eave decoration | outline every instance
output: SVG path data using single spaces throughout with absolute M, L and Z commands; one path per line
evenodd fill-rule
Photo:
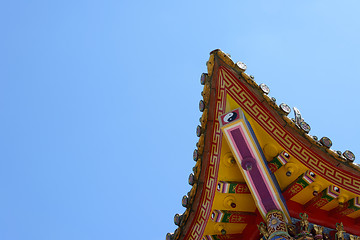
M 175 215 L 174 222 L 178 229 L 166 235 L 167 240 L 265 239 L 273 240 L 278 239 L 343 239 L 360 240 L 360 167 L 354 162 L 355 154 L 349 150 L 342 152 L 331 149 L 332 141 L 327 137 L 320 138 L 310 135 L 311 127 L 303 118 L 298 108 L 294 107 L 294 118 L 289 117 L 292 108 L 284 103 L 277 105 L 275 97 L 269 96 L 270 89 L 265 83 L 257 84 L 255 78 L 245 73 L 247 66 L 241 62 L 234 63 L 229 55 L 219 50 L 213 50 L 207 63 L 208 72 L 201 75 L 200 82 L 204 87 L 198 109 L 203 113 L 195 132 L 199 139 L 192 156 L 196 163 L 188 179 L 191 189 L 182 199 L 182 204 L 185 208 L 184 213 Z

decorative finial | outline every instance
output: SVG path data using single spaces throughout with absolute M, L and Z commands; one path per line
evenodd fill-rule
M 191 184 L 191 186 L 194 185 L 195 179 L 195 177 L 193 173 L 192 172 L 189 176 L 188 182 L 190 186 Z
M 238 61 L 240 62 L 236 62 L 236 65 L 239 67 L 240 71 L 245 72 L 247 68 L 246 64 L 242 62 Z
M 199 155 L 197 149 L 195 149 L 193 153 L 193 160 L 196 161 L 198 160 Z
M 286 115 L 290 113 L 291 112 L 291 108 L 286 104 L 285 103 L 281 103 L 280 106 L 281 109 Z
M 199 104 L 199 108 L 200 112 L 203 112 L 205 109 L 205 104 L 203 100 L 200 100 Z
M 166 240 L 173 240 L 174 236 L 174 234 L 172 233 L 167 233 L 166 238 Z
M 330 148 L 332 145 L 332 141 L 327 137 L 323 137 L 320 139 L 320 143 L 324 146 L 328 148 Z
M 182 206 L 184 207 L 188 207 L 189 200 L 187 195 L 184 195 L 182 199 Z
M 196 133 L 197 137 L 200 137 L 202 133 L 202 129 L 200 125 L 198 125 L 196 129 Z
M 293 107 L 294 112 L 295 116 L 295 121 L 296 125 L 300 126 L 300 124 L 303 120 L 301 116 L 301 114 L 299 110 L 295 107 Z
M 269 95 L 270 90 L 268 86 L 265 84 L 263 83 L 259 85 L 260 89 L 264 92 L 263 93 L 267 95 L 268 93 Z
M 355 156 L 351 151 L 347 150 L 345 151 L 344 151 L 343 155 L 348 161 L 353 162 L 354 162 L 355 158 Z
M 205 85 L 206 81 L 207 81 L 208 75 L 207 73 L 202 73 L 200 80 L 201 85 Z
M 294 112 L 295 116 L 295 123 L 297 126 L 298 127 L 305 131 L 307 133 L 309 133 L 311 129 L 309 124 L 306 123 L 301 116 L 299 109 L 298 109 L 295 107 L 293 107 Z
M 178 226 L 180 226 L 183 216 L 179 214 L 175 214 L 174 219 L 174 224 Z

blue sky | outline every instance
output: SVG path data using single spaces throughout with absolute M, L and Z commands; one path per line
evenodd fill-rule
M 14 1 L 0 1 L 0 120 L 1 124 L 0 145 L 0 239 L 8 240 L 137 239 L 164 239 L 167 232 L 174 231 L 173 217 L 175 213 L 182 213 L 181 199 L 190 189 L 187 180 L 193 166 L 192 155 L 197 139 L 195 131 L 200 115 L 198 108 L 202 88 L 199 79 L 211 50 L 218 48 L 231 54 L 234 61 L 244 61 L 257 83 L 266 83 L 277 100 L 299 108 L 304 118 L 312 126 L 311 135 L 331 137 L 334 150 L 350 150 L 360 157 L 358 138 L 360 131 L 358 126 L 359 112 L 360 18 L 358 1 L 222 1 L 96 1 Z

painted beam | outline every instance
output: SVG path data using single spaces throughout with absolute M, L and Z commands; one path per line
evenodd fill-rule
M 219 181 L 217 185 L 217 189 L 216 190 L 221 193 L 225 193 L 242 194 L 250 194 L 250 191 L 246 183 L 239 183 L 233 182 Z
M 270 161 L 268 163 L 269 168 L 272 173 L 276 172 L 279 169 L 287 163 L 290 157 L 290 155 L 286 152 L 284 151 Z
M 346 216 L 341 217 L 341 219 L 333 215 L 329 215 L 328 211 L 318 208 L 308 209 L 304 210 L 303 204 L 298 203 L 291 200 L 290 199 L 287 203 L 291 216 L 295 218 L 299 218 L 299 213 L 307 213 L 308 217 L 308 221 L 313 224 L 323 226 L 330 229 L 335 227 L 337 223 L 342 222 L 344 226 L 346 232 L 350 234 L 360 236 L 360 231 L 359 222 L 355 222 L 357 220 Z
M 333 185 L 330 185 L 330 186 L 326 188 L 320 193 L 315 197 L 309 201 L 304 205 L 304 209 L 319 208 L 323 207 L 324 206 L 333 200 L 337 198 L 340 194 L 340 188 L 337 187 Z
M 272 174 L 267 165 L 267 162 L 260 146 L 252 128 L 241 109 L 237 109 L 218 117 L 219 119 L 221 129 L 242 173 L 254 199 L 256 205 L 264 220 L 268 212 L 276 209 L 282 211 L 284 214 L 287 222 L 291 221 L 285 202 L 281 196 L 281 193 L 277 184 L 272 178 Z
M 283 195 L 286 200 L 288 200 L 290 199 L 299 193 L 303 190 L 309 185 L 313 182 L 315 181 L 316 176 L 317 175 L 309 170 L 306 171 L 306 172 L 301 175 L 294 181 L 283 191 Z
M 230 223 L 243 223 L 250 224 L 254 222 L 256 218 L 256 216 L 254 213 L 248 212 L 235 211 L 219 210 L 214 210 L 211 215 L 211 220 L 215 222 Z
M 348 201 L 342 205 L 340 205 L 330 211 L 329 210 L 329 215 L 333 215 L 344 216 L 348 215 L 356 211 L 360 210 L 360 197 L 356 197 Z

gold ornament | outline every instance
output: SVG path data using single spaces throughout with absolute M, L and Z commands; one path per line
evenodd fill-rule
M 258 225 L 257 225 L 260 232 L 265 238 L 266 240 L 269 236 L 269 233 L 268 233 L 266 225 L 262 222 Z
M 306 231 L 308 231 L 309 225 L 308 219 L 308 215 L 305 213 L 300 213 L 301 220 L 300 223 L 301 230 Z
M 322 235 L 323 231 L 323 226 L 313 225 L 315 226 L 313 226 L 316 233 L 316 235 Z
M 344 235 L 345 232 L 344 229 L 342 221 L 339 225 L 339 223 L 336 224 L 336 228 L 337 232 L 336 235 L 336 240 L 345 240 Z

